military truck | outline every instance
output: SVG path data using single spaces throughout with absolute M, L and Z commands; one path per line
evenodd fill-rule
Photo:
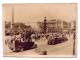
M 11 39 L 10 41 L 9 39 L 8 47 L 14 52 L 18 52 L 31 49 L 36 48 L 37 48 L 37 44 L 34 44 L 36 43 L 32 41 L 31 36 L 32 33 L 29 31 L 28 31 L 23 34 L 17 35 L 19 36 L 14 35 Z

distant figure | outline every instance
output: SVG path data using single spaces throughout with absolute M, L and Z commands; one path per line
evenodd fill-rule
M 53 35 L 51 33 L 48 38 L 48 40 L 52 40 L 53 39 Z
M 32 32 L 30 31 L 25 30 L 23 34 L 23 37 L 24 41 L 29 42 L 31 42 L 31 38 Z
M 32 41 L 35 42 L 35 37 L 34 39 L 35 34 L 32 34 L 31 37 Z
M 66 38 L 67 37 L 66 34 L 62 34 L 62 38 Z
M 57 34 L 54 35 L 56 36 L 54 37 L 59 38 L 59 35 Z

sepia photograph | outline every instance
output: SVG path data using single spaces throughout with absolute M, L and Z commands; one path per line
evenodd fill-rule
M 76 57 L 77 48 L 76 44 L 77 45 L 76 35 L 77 27 L 76 28 L 77 22 L 77 4 L 75 3 L 27 3 L 19 4 L 21 3 L 15 4 L 17 3 L 11 4 L 7 3 L 6 5 L 6 3 L 2 5 L 3 21 L 3 56 L 8 57 Z

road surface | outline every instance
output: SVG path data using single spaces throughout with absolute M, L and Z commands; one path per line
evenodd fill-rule
M 71 34 L 70 39 L 68 36 L 69 40 L 68 41 L 55 45 L 49 45 L 47 44 L 47 40 L 43 38 L 37 41 L 36 43 L 38 44 L 38 48 L 28 50 L 20 52 L 13 52 L 7 47 L 8 46 L 4 44 L 4 56 L 11 56 L 15 57 L 13 56 L 20 57 L 26 57 L 24 56 L 29 57 L 35 57 L 39 56 L 39 57 L 43 55 L 39 55 L 44 51 L 47 51 L 47 55 L 45 56 L 49 56 L 52 57 L 50 56 L 55 57 L 61 56 L 62 58 L 63 56 L 66 57 L 70 57 L 71 56 L 72 58 L 73 54 L 73 45 L 74 39 L 73 41 L 73 37 Z

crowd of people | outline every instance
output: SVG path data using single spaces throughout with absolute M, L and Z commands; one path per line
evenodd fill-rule
M 41 33 L 36 32 L 38 33 L 34 32 L 36 33 L 34 33 L 30 31 L 26 31 L 28 30 L 25 31 L 17 35 L 14 35 L 10 38 L 13 40 L 17 40 L 23 42 L 29 42 L 34 41 L 34 42 L 38 40 L 40 40 L 40 38 L 47 38 L 45 39 L 50 40 L 56 38 L 62 37 L 62 38 L 66 37 L 66 34 L 62 33 L 45 33 L 47 34 Z

